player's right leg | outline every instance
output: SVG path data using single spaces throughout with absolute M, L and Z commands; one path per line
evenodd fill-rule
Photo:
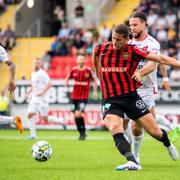
M 23 130 L 23 127 L 21 119 L 19 116 L 14 116 L 16 117 L 10 116 L 0 116 L 0 124 L 9 124 L 14 123 L 15 124 L 17 129 L 18 129 L 21 134 L 22 134 Z

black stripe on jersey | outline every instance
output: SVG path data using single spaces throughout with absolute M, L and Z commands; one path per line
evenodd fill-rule
M 113 94 L 116 95 L 117 95 L 116 85 L 114 81 L 112 73 L 114 72 L 109 72 L 109 78 L 111 82 L 112 86 Z M 112 67 L 112 56 L 113 52 L 112 50 L 108 57 L 108 67 Z
M 105 76 L 105 73 L 102 73 L 103 79 L 103 80 L 105 83 L 105 87 L 103 87 L 108 89 L 106 89 L 107 97 L 110 97 L 110 91 L 109 93 L 108 83 Z M 110 43 L 108 43 L 105 47 L 102 53 L 102 54 L 106 54 L 108 49 L 110 45 Z M 103 55 L 101 61 L 101 66 L 104 67 L 104 63 L 105 55 Z M 104 92 L 103 93 L 104 95 Z M 106 95 L 105 94 L 105 96 L 106 96 Z
M 124 88 L 123 83 L 121 79 L 120 73 L 117 73 L 117 80 L 118 80 L 121 92 L 122 95 L 124 92 Z M 119 67 L 120 62 L 121 58 L 121 54 L 120 51 L 118 51 L 116 56 L 116 60 L 115 65 L 117 67 Z

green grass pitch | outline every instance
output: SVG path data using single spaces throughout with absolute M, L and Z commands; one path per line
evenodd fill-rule
M 27 130 L 23 135 L 19 135 L 17 131 L 13 130 L 0 130 L 0 146 L 1 150 L 0 163 L 0 180 L 67 180 L 114 180 L 118 179 L 119 180 L 180 180 L 180 161 L 172 161 L 169 156 L 165 148 L 158 142 L 152 139 L 150 136 L 146 135 L 142 144 L 141 159 L 143 170 L 139 171 L 124 171 L 118 172 L 114 170 L 115 166 L 126 162 L 116 149 L 113 141 L 109 133 L 105 131 L 101 132 L 95 131 L 88 131 L 87 141 L 78 141 L 78 133 L 75 131 L 38 131 L 38 139 L 36 140 L 25 140 L 25 137 L 29 134 Z M 52 144 L 53 154 L 50 160 L 46 162 L 36 162 L 31 156 L 31 146 L 38 140 L 45 140 Z M 176 147 L 180 150 L 180 138 L 175 143 Z

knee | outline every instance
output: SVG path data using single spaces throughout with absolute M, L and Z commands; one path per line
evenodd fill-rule
M 35 114 L 33 113 L 29 113 L 28 116 L 28 118 L 32 118 Z
M 83 115 L 83 113 L 79 111 L 75 111 L 75 118 L 81 118 Z
M 105 119 L 105 124 L 107 128 L 108 128 L 112 135 L 119 133 L 123 133 L 124 132 L 123 128 L 123 124 L 121 127 L 121 125 L 118 121 L 114 120 L 113 122 L 113 117 L 112 119 L 111 115 L 107 115 Z
M 132 126 L 132 131 L 134 136 L 139 136 L 143 133 L 142 130 L 141 126 L 136 125 L 138 124 L 133 123 Z

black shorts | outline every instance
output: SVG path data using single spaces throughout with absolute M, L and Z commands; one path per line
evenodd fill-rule
M 107 114 L 114 114 L 124 118 L 124 112 L 130 119 L 134 120 L 136 120 L 138 119 L 144 115 L 149 113 L 149 111 L 147 106 L 143 101 L 136 91 L 124 95 L 110 98 L 104 99 L 102 102 L 102 106 L 103 120 Z
M 84 112 L 85 111 L 86 103 L 87 105 L 87 100 L 72 100 L 72 104 L 71 111 L 73 112 L 77 111 Z

